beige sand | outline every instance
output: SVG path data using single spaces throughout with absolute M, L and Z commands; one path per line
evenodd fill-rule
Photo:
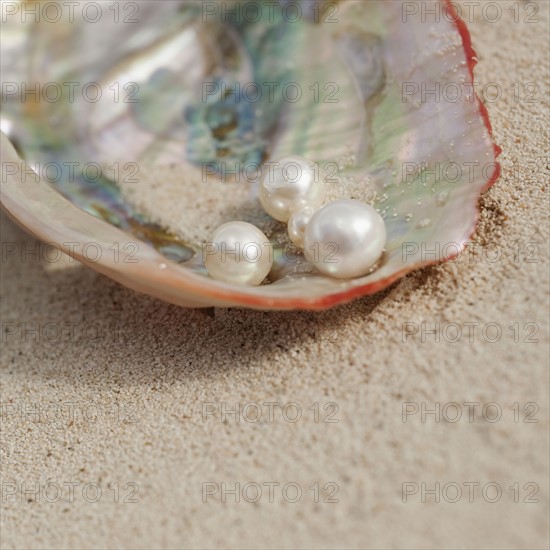
M 524 2 L 501 2 L 503 20 L 491 24 L 480 17 L 470 26 L 479 58 L 476 81 L 500 83 L 503 98 L 488 104 L 496 140 L 502 147 L 503 178 L 483 197 L 480 225 L 473 256 L 412 274 L 385 292 L 325 313 L 267 313 L 237 310 L 183 310 L 134 293 L 75 263 L 38 261 L 19 253 L 38 244 L 5 218 L 1 224 L 4 246 L 16 243 L 18 254 L 2 257 L 2 497 L 1 536 L 5 548 L 548 548 L 549 425 L 548 374 L 548 201 L 547 189 L 548 63 L 548 2 L 536 2 L 538 23 L 514 23 L 513 4 L 525 18 Z M 272 422 L 265 404 L 260 422 L 250 422 L 258 412 L 249 402 L 298 403 L 303 417 L 292 424 L 297 407 L 275 408 Z M 255 482 L 263 490 L 257 503 L 220 492 Z M 241 421 L 215 413 L 203 419 L 202 412 L 237 403 L 241 404 Z M 421 407 L 432 408 L 440 404 L 440 422 L 429 414 L 422 423 Z M 403 342 L 403 322 L 418 332 Z M 539 86 L 532 103 L 527 101 L 530 81 Z M 420 331 L 433 329 L 439 323 L 440 341 Z M 454 344 L 454 324 L 463 326 L 462 338 Z M 254 501 L 257 485 L 248 485 L 244 495 Z M 421 490 L 439 488 L 439 502 Z M 303 496 L 292 504 L 296 489 L 290 482 L 299 484 Z M 453 423 L 457 410 L 450 402 L 461 404 L 462 418 Z M 464 323 L 475 323 L 471 343 Z M 466 402 L 478 402 L 471 420 Z M 499 340 L 492 344 L 497 324 L 503 330 Z M 37 483 L 40 493 L 22 495 L 22 489 L 32 490 Z M 322 490 L 316 504 L 315 483 Z M 410 494 L 403 503 L 403 483 Z M 203 498 L 205 488 L 218 493 Z M 489 422 L 500 409 L 501 419 Z

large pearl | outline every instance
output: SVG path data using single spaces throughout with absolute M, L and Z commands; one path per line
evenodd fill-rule
M 287 223 L 293 212 L 301 209 L 306 206 L 317 208 L 323 204 L 325 193 L 325 187 L 323 179 L 319 175 L 319 171 L 316 171 L 313 163 L 303 158 L 296 156 L 290 156 L 266 166 L 266 172 L 260 185 L 259 194 L 259 199 L 265 211 L 275 219 Z
M 339 200 L 328 204 L 315 213 L 307 225 L 305 233 L 304 253 L 308 261 L 314 264 L 322 273 L 337 278 L 350 278 L 357 277 L 367 274 L 383 253 L 386 242 L 386 231 L 385 224 L 382 218 L 373 207 L 357 200 Z
M 259 285 L 270 271 L 273 263 L 273 248 L 265 234 L 253 225 L 245 222 L 237 221 L 223 224 L 215 231 L 207 242 L 203 244 L 203 260 L 210 276 L 214 279 L 228 283 L 246 285 Z

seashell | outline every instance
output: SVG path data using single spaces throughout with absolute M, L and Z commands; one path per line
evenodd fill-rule
M 301 2 L 303 16 L 294 22 L 285 17 L 285 0 L 275 8 L 260 3 L 246 15 L 242 4 L 191 2 L 141 2 L 133 20 L 122 1 L 118 21 L 106 7 L 99 21 L 89 22 L 79 10 L 55 23 L 10 17 L 3 26 L 2 72 L 4 79 L 2 121 L 2 206 L 24 228 L 92 268 L 137 291 L 186 307 L 238 306 L 262 309 L 322 309 L 383 289 L 411 271 L 458 255 L 476 228 L 479 196 L 495 182 L 500 172 L 486 109 L 473 91 L 473 70 L 476 60 L 467 29 L 448 0 L 425 3 L 447 14 L 432 21 L 403 9 L 406 3 L 385 1 Z M 321 276 L 289 241 L 285 227 L 266 216 L 257 200 L 258 179 L 244 176 L 246 167 L 260 168 L 264 162 L 294 154 L 311 159 L 329 184 L 331 198 L 356 198 L 373 204 L 385 220 L 388 238 L 384 257 L 370 274 L 350 281 Z M 266 284 L 256 287 L 233 286 L 208 278 L 201 253 L 201 241 L 217 224 L 238 219 L 256 224 L 274 244 L 275 262 Z M 224 15 L 222 5 L 239 6 L 237 17 Z M 36 91 L 23 90 L 26 82 Z

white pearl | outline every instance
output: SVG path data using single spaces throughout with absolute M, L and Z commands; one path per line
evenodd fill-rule
M 373 207 L 357 200 L 348 199 L 331 202 L 316 212 L 306 227 L 304 249 L 304 253 L 308 261 L 314 264 L 322 273 L 337 278 L 350 278 L 357 277 L 367 274 L 383 253 L 386 242 L 386 227 L 382 218 Z
M 315 208 L 307 206 L 292 213 L 288 222 L 288 234 L 291 241 L 296 245 L 302 249 L 304 245 L 305 231 L 308 224 L 315 212 Z
M 260 185 L 259 194 L 259 199 L 265 211 L 275 219 L 287 223 L 293 212 L 307 206 L 317 208 L 323 204 L 325 193 L 325 187 L 323 179 L 319 176 L 319 172 L 315 170 L 313 163 L 303 158 L 296 156 L 292 156 L 281 159 L 273 164 L 266 166 L 265 174 Z
M 253 225 L 245 222 L 237 221 L 223 224 L 213 233 L 208 242 L 203 244 L 203 260 L 210 276 L 214 279 L 232 284 L 253 285 L 259 285 L 270 271 L 273 263 L 273 248 L 265 234 Z

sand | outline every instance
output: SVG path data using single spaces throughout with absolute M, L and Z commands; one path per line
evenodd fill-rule
M 323 313 L 267 313 L 234 309 L 184 310 L 132 292 L 70 260 L 47 262 L 37 241 L 2 217 L 2 401 L 1 434 L 2 488 L 1 539 L 3 548 L 549 548 L 548 241 L 548 2 L 536 2 L 538 23 L 524 22 L 524 3 L 499 1 L 503 19 L 494 23 L 484 20 L 480 7 L 470 27 L 479 62 L 475 75 L 480 88 L 495 81 L 502 87 L 502 98 L 488 103 L 496 142 L 502 146 L 502 178 L 482 197 L 480 224 L 470 253 L 458 261 L 415 272 L 384 292 Z M 518 6 L 521 22 L 515 23 L 513 7 Z

